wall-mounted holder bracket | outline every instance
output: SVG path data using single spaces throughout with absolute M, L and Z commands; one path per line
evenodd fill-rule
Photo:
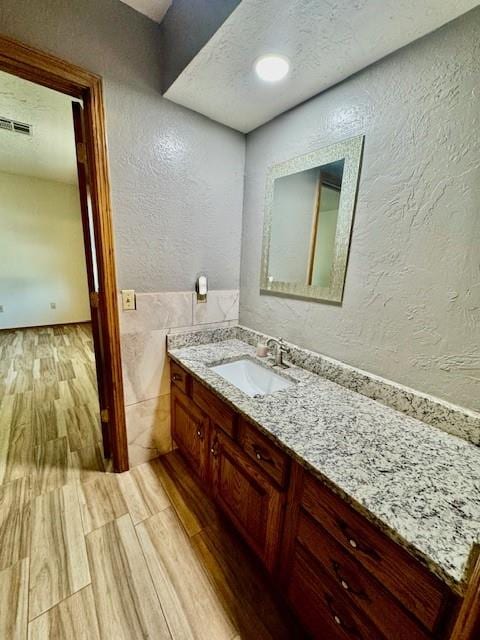
M 197 303 L 203 303 L 207 301 L 208 281 L 206 275 L 200 275 L 196 281 L 195 287 L 196 293 Z

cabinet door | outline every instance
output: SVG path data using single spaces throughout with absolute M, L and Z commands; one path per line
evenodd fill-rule
M 284 494 L 277 489 L 267 475 L 258 469 L 253 461 L 227 436 L 219 430 L 215 429 L 212 441 L 213 492 L 216 500 L 233 522 L 241 534 L 258 555 L 268 569 L 272 571 L 277 560 L 283 515 Z
M 207 416 L 193 404 L 191 400 L 180 391 L 174 387 L 171 388 L 171 405 L 172 435 L 181 452 L 186 456 L 193 469 L 202 480 L 206 481 L 208 470 L 209 421 Z

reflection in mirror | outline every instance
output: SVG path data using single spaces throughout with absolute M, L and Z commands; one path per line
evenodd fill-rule
M 271 245 L 269 277 L 270 281 L 301 282 L 328 287 L 330 283 L 334 252 L 334 244 L 344 163 L 343 159 L 330 164 L 278 178 L 274 181 L 274 198 L 272 216 Z
M 329 287 L 331 279 L 334 254 L 335 240 L 344 163 L 344 159 L 321 167 L 319 171 L 318 182 L 312 228 L 312 237 L 309 255 L 309 260 L 307 278 L 307 284 Z
M 351 227 L 363 137 L 358 137 L 273 167 L 267 182 L 267 198 L 262 265 L 261 292 L 336 301 L 340 301 L 342 296 Z

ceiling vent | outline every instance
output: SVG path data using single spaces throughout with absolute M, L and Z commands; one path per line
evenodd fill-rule
M 26 135 L 32 135 L 32 125 L 16 121 L 6 118 L 0 117 L 0 129 L 6 130 L 19 133 Z

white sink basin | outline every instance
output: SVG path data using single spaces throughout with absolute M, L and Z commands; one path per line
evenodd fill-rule
M 211 367 L 211 370 L 215 372 L 229 382 L 251 397 L 267 395 L 280 390 L 285 389 L 293 385 L 294 383 L 249 359 L 244 359 Z

